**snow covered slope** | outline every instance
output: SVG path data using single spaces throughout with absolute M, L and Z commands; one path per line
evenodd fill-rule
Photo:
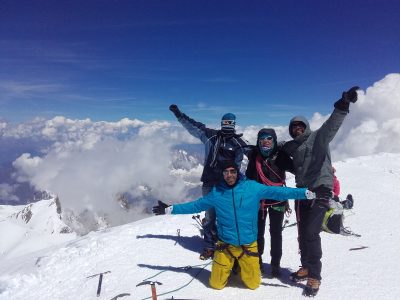
M 0 249 L 0 259 L 11 258 L 48 247 L 62 242 L 76 238 L 76 234 L 72 233 L 70 228 L 61 220 L 60 209 L 55 198 L 48 200 L 44 200 L 24 206 L 0 206 L 0 236 L 1 240 Z
M 283 274 L 281 279 L 263 278 L 261 287 L 254 291 L 244 288 L 237 276 L 233 276 L 225 289 L 218 291 L 209 288 L 208 282 L 211 266 L 198 259 L 198 252 L 202 247 L 202 241 L 191 215 L 152 217 L 133 223 L 92 233 L 57 246 L 15 257 L 2 257 L 0 261 L 0 299 L 110 299 L 125 292 L 131 294 L 117 299 L 152 299 L 149 285 L 135 286 L 145 280 L 152 280 L 162 282 L 157 287 L 158 299 L 185 298 L 190 299 L 302 299 L 302 284 L 291 283 L 288 279 L 289 272 L 297 269 L 300 264 L 296 239 L 297 235 L 295 226 L 287 228 L 283 231 L 284 241 L 282 262 Z M 400 274 L 400 237 L 398 230 L 400 223 L 400 207 L 399 203 L 400 185 L 400 154 L 381 154 L 336 162 L 337 175 L 342 184 L 342 197 L 351 192 L 356 202 L 352 211 L 347 211 L 345 224 L 362 237 L 333 235 L 322 232 L 323 257 L 322 284 L 317 299 L 399 299 L 400 287 L 395 283 Z M 104 275 L 101 296 L 96 298 L 98 278 L 86 278 L 91 275 L 106 271 L 112 272 Z M 269 255 L 267 250 L 263 261 L 269 262 Z M 293 214 L 289 223 L 296 222 Z

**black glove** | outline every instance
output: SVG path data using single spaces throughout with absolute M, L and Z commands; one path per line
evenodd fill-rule
M 331 199 L 333 195 L 331 190 L 328 188 L 321 186 L 320 186 L 313 190 L 316 196 L 315 197 L 318 201 L 318 199 L 323 200 L 327 200 Z
M 355 86 L 353 87 L 347 91 L 342 93 L 342 98 L 335 102 L 334 107 L 340 110 L 349 112 L 349 108 L 350 102 L 354 104 L 357 100 L 357 90 L 360 88 L 357 86 Z
M 157 205 L 152 208 L 152 212 L 156 215 L 164 215 L 166 212 L 166 208 L 171 206 L 169 205 L 168 205 L 163 202 L 159 200 Z
M 172 103 L 169 107 L 169 110 L 173 112 L 176 117 L 178 118 L 182 116 L 182 114 L 177 105 L 173 104 Z

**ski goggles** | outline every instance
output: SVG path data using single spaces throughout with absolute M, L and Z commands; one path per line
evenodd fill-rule
M 264 136 L 259 139 L 261 141 L 259 142 L 266 141 L 272 141 L 273 139 L 273 137 L 271 136 Z
M 223 175 L 227 176 L 228 175 L 230 174 L 235 175 L 237 174 L 237 170 L 235 169 L 225 169 L 227 170 L 223 170 Z

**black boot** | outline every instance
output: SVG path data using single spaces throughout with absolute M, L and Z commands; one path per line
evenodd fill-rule
M 277 265 L 271 265 L 271 276 L 277 278 L 279 278 L 281 275 L 281 269 L 279 265 L 275 266 Z
M 346 198 L 347 199 L 341 202 L 341 203 L 344 209 L 352 209 L 354 204 L 354 200 L 351 194 L 348 194 Z
M 320 281 L 316 279 L 312 278 L 308 278 L 307 284 L 306 285 L 303 291 L 303 296 L 311 297 L 315 297 L 317 294 L 319 290 L 320 285 Z
M 297 282 L 298 282 L 309 279 L 308 278 L 308 269 L 303 267 L 299 267 L 301 268 L 296 272 L 291 273 L 289 277 L 292 281 Z
M 206 260 L 211 258 L 212 259 L 214 255 L 214 250 L 212 249 L 205 248 L 199 258 L 202 260 Z

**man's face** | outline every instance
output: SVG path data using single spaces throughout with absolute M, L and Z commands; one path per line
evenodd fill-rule
M 232 167 L 227 167 L 223 172 L 223 176 L 225 181 L 229 186 L 233 186 L 236 182 L 238 174 L 236 169 Z
M 299 136 L 303 134 L 305 130 L 305 126 L 303 122 L 295 121 L 297 122 L 293 122 L 291 126 L 292 134 L 295 137 Z

